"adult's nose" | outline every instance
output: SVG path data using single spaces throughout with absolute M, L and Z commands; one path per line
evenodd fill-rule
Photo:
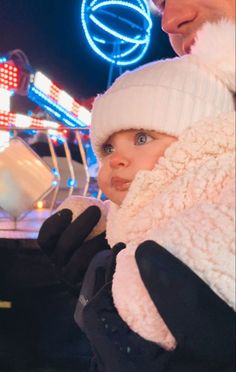
M 194 0 L 191 4 L 188 0 L 188 4 L 184 5 L 184 2 L 179 2 L 175 0 L 171 1 L 167 1 L 162 16 L 162 27 L 163 31 L 169 34 L 183 34 L 190 31 L 189 28 L 191 28 L 191 24 L 197 16 L 197 9 L 194 4 Z

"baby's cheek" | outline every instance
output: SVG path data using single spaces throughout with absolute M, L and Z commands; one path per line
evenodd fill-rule
M 108 188 L 109 174 L 106 166 L 102 164 L 99 169 L 98 174 L 98 179 L 97 177 L 99 187 L 102 191 L 105 195 L 108 190 Z
M 103 187 L 104 179 L 103 175 L 103 171 L 101 167 L 100 166 L 98 173 L 97 180 L 99 188 L 102 189 Z

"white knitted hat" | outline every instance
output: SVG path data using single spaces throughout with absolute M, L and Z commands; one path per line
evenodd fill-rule
M 202 63 L 196 55 L 151 63 L 133 71 L 124 73 L 105 93 L 96 99 L 93 107 L 92 116 L 91 139 L 96 156 L 101 157 L 101 147 L 113 133 L 123 130 L 132 129 L 140 129 L 153 130 L 178 137 L 185 129 L 199 123 L 203 118 L 216 117 L 220 114 L 234 110 L 234 99 L 232 93 L 222 80 L 213 73 Z

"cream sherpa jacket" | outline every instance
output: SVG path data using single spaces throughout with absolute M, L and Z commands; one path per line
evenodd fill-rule
M 235 215 L 234 185 L 235 151 L 234 112 L 213 122 L 207 120 L 200 127 L 189 129 L 180 137 L 178 142 L 174 143 L 170 146 L 153 171 L 145 171 L 139 172 L 120 208 L 112 204 L 108 213 L 107 230 L 107 237 L 111 246 L 120 241 L 127 243 L 126 249 L 120 252 L 117 258 L 116 270 L 113 279 L 113 299 L 120 315 L 132 329 L 146 339 L 157 342 L 166 348 L 171 349 L 175 344 L 174 340 L 157 311 L 140 277 L 134 255 L 138 244 L 145 240 L 154 240 L 163 246 L 189 266 L 197 274 L 224 300 L 231 306 L 235 306 L 235 291 L 234 287 L 235 267 L 234 219 Z
M 196 273 L 225 301 L 234 308 L 235 304 L 234 292 L 235 262 L 234 240 L 235 212 L 234 172 L 235 168 L 235 113 L 230 113 L 221 117 L 206 120 L 193 128 L 187 129 L 176 142 L 170 146 L 153 171 L 143 171 L 138 173 L 120 209 L 110 202 L 107 223 L 107 237 L 111 247 L 118 242 L 125 242 L 128 246 L 118 255 L 116 269 L 113 280 L 113 298 L 119 313 L 131 328 L 146 339 L 157 342 L 167 349 L 175 348 L 175 340 L 157 311 L 140 277 L 134 256 L 138 244 L 148 239 L 155 240 L 184 262 Z M 193 54 L 201 56 L 201 61 L 206 63 L 219 79 L 223 80 L 231 91 L 235 93 L 235 25 L 223 20 L 220 24 L 206 24 L 202 32 L 203 36 L 193 49 Z M 81 213 L 81 201 L 72 200 L 70 207 L 76 216 Z
M 174 338 L 155 307 L 140 277 L 134 255 L 139 243 L 151 239 L 163 246 L 186 264 L 201 278 L 225 301 L 235 309 L 235 192 L 234 188 L 235 180 L 235 112 L 223 116 L 206 120 L 185 131 L 176 142 L 171 145 L 152 171 L 140 171 L 133 182 L 125 199 L 119 208 L 111 203 L 107 223 L 107 236 L 110 246 L 122 241 L 128 246 L 118 254 L 112 289 L 114 302 L 120 315 L 130 328 L 146 339 L 156 342 L 168 349 L 174 348 L 176 344 Z M 207 63 L 214 65 L 215 74 L 227 83 L 230 90 L 235 91 L 235 75 L 232 51 L 235 47 L 231 44 L 230 60 L 226 58 L 229 53 L 229 41 L 227 45 L 227 32 L 223 33 L 225 41 L 217 28 L 221 43 L 212 29 L 216 26 L 207 25 L 204 30 L 205 36 L 203 45 L 197 45 L 196 54 L 200 53 Z M 218 53 L 219 49 L 215 50 L 215 60 L 207 58 L 207 50 L 212 50 L 212 36 L 225 48 Z M 223 22 L 221 27 L 226 27 L 232 40 L 232 25 L 226 26 Z M 228 48 L 222 60 L 222 52 Z

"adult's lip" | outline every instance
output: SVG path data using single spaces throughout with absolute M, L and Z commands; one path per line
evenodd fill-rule
M 111 186 L 117 190 L 118 191 L 126 191 L 128 190 L 131 183 L 131 181 L 127 179 L 119 177 L 112 177 L 111 180 Z

